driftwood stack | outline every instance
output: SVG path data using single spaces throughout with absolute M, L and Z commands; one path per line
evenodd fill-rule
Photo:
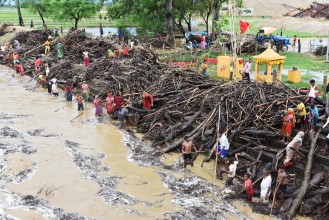
M 217 137 L 215 125 L 219 122 L 220 127 L 225 130 L 231 144 L 230 157 L 239 151 L 242 157 L 238 170 L 238 174 L 244 173 L 247 168 L 251 168 L 252 180 L 261 180 L 263 167 L 274 168 L 277 162 L 274 157 L 282 146 L 268 146 L 280 137 L 280 131 L 283 120 L 282 116 L 288 107 L 296 108 L 298 98 L 302 96 L 281 83 L 270 84 L 242 81 L 223 81 L 209 79 L 192 70 L 182 70 L 161 62 L 155 53 L 140 46 L 129 52 L 132 59 L 125 59 L 113 64 L 107 55 L 107 50 L 118 48 L 115 42 L 100 38 L 90 38 L 80 31 L 76 31 L 61 39 L 57 39 L 56 43 L 61 41 L 64 54 L 64 60 L 57 60 L 55 46 L 49 56 L 41 58 L 50 62 L 50 78 L 55 77 L 61 85 L 70 83 L 77 92 L 80 88 L 80 83 L 86 79 L 93 95 L 98 94 L 105 98 L 107 92 L 120 93 L 131 102 L 129 109 L 134 117 L 138 131 L 144 134 L 144 138 L 152 141 L 152 147 L 156 147 L 157 151 L 166 152 L 179 150 L 183 138 L 186 134 L 192 138 L 199 151 L 208 151 L 214 146 Z M 22 57 L 22 62 L 27 66 L 26 71 L 32 71 L 34 59 L 41 51 L 31 49 L 30 53 L 24 48 L 31 48 L 35 42 L 31 40 L 23 43 L 23 53 L 27 53 L 26 57 Z M 152 110 L 143 110 L 141 96 L 143 92 L 148 92 L 154 95 L 154 105 Z M 91 55 L 91 65 L 87 68 L 82 65 L 83 60 L 82 53 L 86 49 Z M 322 195 L 322 201 L 314 207 L 328 207 L 327 189 Z M 324 172 L 321 185 L 328 184 L 329 178 L 324 169 L 316 167 L 312 174 L 318 171 Z M 322 102 L 317 102 L 321 115 L 325 114 Z M 265 156 L 270 158 L 270 163 L 264 163 L 260 160 Z M 297 179 L 294 185 L 296 191 L 301 181 Z M 314 210 L 312 212 L 307 214 L 317 214 Z M 45 36 L 41 31 L 39 35 Z M 311 193 L 306 193 L 307 198 Z M 253 156 L 252 151 L 257 152 Z M 41 39 L 38 45 L 42 44 Z

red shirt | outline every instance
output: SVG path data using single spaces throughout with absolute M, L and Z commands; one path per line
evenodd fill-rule
M 252 185 L 251 179 L 249 179 L 245 181 L 246 193 L 249 194 L 253 194 L 254 192 Z
M 128 46 L 125 46 L 123 51 L 123 55 L 128 55 Z
M 35 62 L 35 66 L 40 66 L 41 64 L 41 59 L 37 59 Z
M 124 100 L 123 97 L 119 96 L 118 96 L 114 98 L 114 102 L 116 106 L 116 108 L 121 108 Z

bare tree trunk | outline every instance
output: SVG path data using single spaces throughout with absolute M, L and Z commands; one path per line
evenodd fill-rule
M 218 8 L 219 4 L 219 0 L 214 0 L 213 6 L 213 10 L 212 25 L 212 33 L 215 38 L 216 36 L 215 32 L 216 26 L 216 21 L 218 21 L 219 17 Z
M 313 134 L 311 133 L 310 137 L 312 141 L 311 144 L 308 155 L 307 162 L 304 173 L 304 179 L 301 186 L 297 196 L 293 202 L 291 207 L 287 213 L 287 216 L 289 220 L 293 219 L 304 198 L 304 197 L 309 186 L 311 173 L 311 170 L 313 162 L 313 158 L 316 145 L 316 142 L 321 130 L 320 131 L 319 130 L 314 138 L 313 139 Z
M 172 0 L 167 0 L 166 3 L 166 7 L 167 11 L 166 15 L 167 25 L 167 41 L 172 45 L 174 45 L 174 32 L 173 23 L 172 6 Z
M 23 18 L 22 17 L 20 7 L 20 1 L 18 0 L 16 0 L 16 4 L 18 15 L 19 20 L 19 24 L 20 26 L 24 26 Z
M 47 28 L 47 26 L 44 19 L 42 12 L 38 9 L 38 12 L 41 19 L 43 23 L 43 27 L 46 28 Z

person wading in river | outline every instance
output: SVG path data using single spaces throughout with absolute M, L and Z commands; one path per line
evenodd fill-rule
M 192 141 L 188 136 L 185 136 L 182 145 L 182 151 L 184 162 L 184 168 L 190 163 L 192 167 L 193 165 L 192 148 L 193 147 L 196 152 L 197 150 Z
M 88 101 L 90 92 L 88 84 L 87 85 L 86 81 L 83 81 L 83 84 L 81 86 L 82 90 L 82 94 L 83 98 L 85 101 L 86 102 Z
M 108 96 L 106 99 L 106 107 L 108 115 L 111 116 L 114 112 L 114 98 L 111 91 L 110 93 L 109 91 Z
M 114 99 L 115 108 L 115 112 L 117 116 L 120 112 L 124 101 L 124 99 L 118 92 Z
M 221 181 L 222 179 L 222 170 L 224 165 L 225 167 L 225 159 L 224 159 L 228 153 L 229 149 L 229 143 L 227 138 L 224 132 L 224 130 L 220 130 L 218 134 L 219 139 L 219 143 L 216 143 L 213 148 L 213 152 L 216 152 L 218 155 L 218 160 L 219 166 L 217 166 L 217 171 L 216 169 L 217 176 Z
M 124 126 L 124 121 L 128 116 L 128 111 L 129 113 L 127 106 L 128 108 L 128 105 L 124 105 L 121 109 L 120 107 L 119 116 L 120 123 L 119 127 L 120 129 L 124 128 L 125 124 Z
M 279 167 L 277 180 L 276 182 L 276 186 L 273 196 L 274 194 L 272 205 L 268 207 L 271 208 L 275 208 L 277 207 L 275 199 L 275 195 L 280 191 L 281 195 L 280 196 L 281 202 L 280 207 L 283 208 L 284 202 L 284 195 L 286 192 L 286 191 L 288 184 L 287 174 L 286 174 L 284 165 L 282 163 Z
M 78 93 L 76 93 L 76 99 L 78 103 L 78 111 L 83 111 L 84 110 L 83 101 L 83 97 Z
M 65 93 L 67 102 L 68 101 L 72 101 L 72 91 L 71 87 L 67 84 L 65 88 Z
M 98 95 L 96 95 L 94 100 L 93 103 L 95 106 L 95 115 L 98 116 L 102 116 L 103 114 L 103 112 L 101 104 L 101 100 Z
M 55 80 L 52 85 L 52 92 L 54 96 L 58 96 L 59 95 L 58 86 L 57 88 L 57 83 Z

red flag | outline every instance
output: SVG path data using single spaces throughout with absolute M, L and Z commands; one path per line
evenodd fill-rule
M 240 20 L 240 27 L 241 33 L 245 33 L 249 28 L 250 24 L 247 22 Z

